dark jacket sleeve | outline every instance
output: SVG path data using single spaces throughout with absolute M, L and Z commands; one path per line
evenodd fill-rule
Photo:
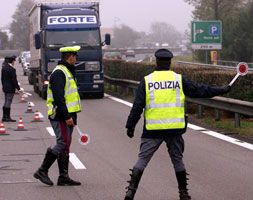
M 11 75 L 12 73 L 12 82 L 14 86 L 17 90 L 20 90 L 20 86 L 18 84 L 16 72 L 16 69 L 13 68 Z
M 57 106 L 57 110 L 56 111 L 57 115 L 64 119 L 65 120 L 69 119 L 71 117 L 69 113 L 65 102 L 65 98 L 64 97 L 65 93 L 64 89 L 66 81 L 65 75 L 62 71 L 58 70 L 54 71 L 56 72 L 53 72 L 50 78 L 50 87 L 52 91 L 53 95 L 54 102 L 54 106 Z
M 199 84 L 192 81 L 188 80 L 184 77 L 183 76 L 182 81 L 184 94 L 188 97 L 195 98 L 209 98 L 226 93 L 226 91 L 222 88 L 224 87 L 213 87 L 203 84 Z
M 134 101 L 133 106 L 128 117 L 127 123 L 126 124 L 126 128 L 130 129 L 134 129 L 140 118 L 144 108 L 145 108 L 145 80 L 143 79 L 140 83 L 137 90 Z

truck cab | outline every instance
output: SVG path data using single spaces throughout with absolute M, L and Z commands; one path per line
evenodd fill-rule
M 77 81 L 78 90 L 81 96 L 85 94 L 95 94 L 97 97 L 102 98 L 104 94 L 104 73 L 102 61 L 102 46 L 106 44 L 110 45 L 110 35 L 106 33 L 104 42 L 102 41 L 100 32 L 99 3 L 90 3 L 70 4 L 37 4 L 35 8 L 30 13 L 31 23 L 41 22 L 37 25 L 38 29 L 33 31 L 33 42 L 31 46 L 31 55 L 32 53 L 31 63 L 32 75 L 35 75 L 34 83 L 34 91 L 37 92 L 45 99 L 50 75 L 57 64 L 61 57 L 59 49 L 64 46 L 71 46 L 78 45 L 82 47 L 78 53 L 78 61 L 76 64 L 75 77 Z

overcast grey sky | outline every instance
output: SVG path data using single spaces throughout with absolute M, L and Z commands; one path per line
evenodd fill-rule
M 102 26 L 105 27 L 113 27 L 114 25 L 125 24 L 138 31 L 143 31 L 148 32 L 152 22 L 164 22 L 172 25 L 181 32 L 184 32 L 184 30 L 189 28 L 188 25 L 192 19 L 192 10 L 194 9 L 182 0 L 100 0 L 100 7 Z M 18 4 L 22 0 L 12 0 L 8 1 L 1 1 L 0 14 L 0 27 L 9 24 L 12 20 L 12 16 L 15 11 Z

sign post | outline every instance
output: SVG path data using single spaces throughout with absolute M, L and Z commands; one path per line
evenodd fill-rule
M 209 53 L 211 53 L 211 61 L 213 65 L 217 65 L 218 55 L 217 51 L 213 51 L 213 50 Z
M 218 50 L 222 49 L 222 22 L 220 21 L 193 21 L 191 25 L 192 45 L 192 49 L 197 50 Z

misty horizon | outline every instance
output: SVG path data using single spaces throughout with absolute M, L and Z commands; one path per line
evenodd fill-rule
M 192 19 L 191 18 L 193 8 L 182 0 L 172 0 L 169 2 L 159 1 L 162 3 L 157 4 L 157 0 L 155 5 L 152 0 L 140 0 L 136 2 L 132 0 L 121 0 L 120 2 L 111 0 L 100 0 L 100 14 L 101 24 L 103 28 L 111 28 L 119 26 L 124 24 L 139 32 L 144 32 L 149 33 L 151 24 L 155 22 L 163 22 L 171 25 L 175 27 L 179 32 L 183 33 L 189 29 L 189 25 Z M 2 28 L 7 26 L 11 24 L 12 20 L 12 15 L 16 12 L 17 6 L 22 0 L 13 0 L 7 3 L 3 2 L 1 7 L 2 9 L 0 13 L 0 27 Z M 52 1 L 55 2 L 55 0 Z

